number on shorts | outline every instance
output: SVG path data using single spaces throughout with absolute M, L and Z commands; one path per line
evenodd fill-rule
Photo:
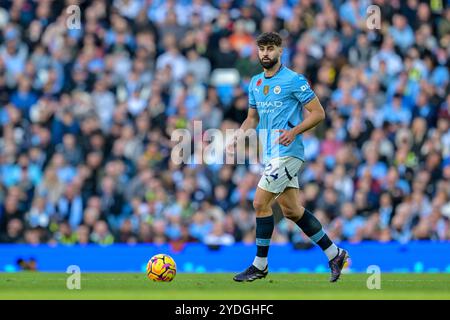
M 273 178 L 273 180 L 276 180 L 278 177 L 278 167 L 276 167 L 272 169 L 273 166 L 272 163 L 269 163 L 266 167 L 264 174 L 265 176 L 269 176 Z

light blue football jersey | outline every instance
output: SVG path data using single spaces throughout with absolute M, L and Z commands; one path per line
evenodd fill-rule
M 303 75 L 297 73 L 282 65 L 276 74 L 271 77 L 266 77 L 264 72 L 254 76 L 251 80 L 248 90 L 249 103 L 249 107 L 256 108 L 259 115 L 259 124 L 257 128 L 259 132 L 263 148 L 263 161 L 266 163 L 274 158 L 288 156 L 296 157 L 304 161 L 304 148 L 301 135 L 297 135 L 295 140 L 290 145 L 286 146 L 274 142 L 283 133 L 275 131 L 278 129 L 284 129 L 289 130 L 299 124 L 303 119 L 302 113 L 304 105 L 311 101 L 316 96 Z

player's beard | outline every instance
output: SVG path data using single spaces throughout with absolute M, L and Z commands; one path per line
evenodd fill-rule
M 277 57 L 273 59 L 267 58 L 268 60 L 259 59 L 260 64 L 262 65 L 264 69 L 269 70 L 275 66 L 278 63 L 279 57 Z

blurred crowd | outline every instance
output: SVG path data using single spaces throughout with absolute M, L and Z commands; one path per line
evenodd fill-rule
M 333 240 L 356 242 L 366 240 L 403 242 L 420 239 L 450 240 L 450 98 L 449 89 L 450 11 L 447 1 L 391 0 L 273 0 L 156 0 L 66 1 L 0 0 L 0 243 L 110 244 L 115 243 L 174 243 L 201 242 L 211 245 L 231 244 L 235 242 L 255 243 L 255 216 L 251 203 L 262 170 L 260 165 L 176 164 L 171 159 L 171 134 L 176 129 L 192 129 L 193 120 L 201 120 L 204 128 L 237 128 L 247 115 L 247 89 L 250 78 L 261 70 L 254 41 L 260 32 L 278 31 L 284 40 L 283 64 L 307 77 L 326 110 L 327 120 L 304 136 L 306 163 L 300 174 L 302 204 L 318 217 Z M 272 242 L 305 244 L 309 241 L 292 222 L 281 218 L 279 208 L 275 207 L 276 226 Z M 224 93 L 210 82 L 212 73 L 221 69 L 237 69 L 240 82 Z M 80 28 L 72 27 L 78 10 L 66 10 L 72 5 L 80 6 Z M 367 8 L 372 4 L 379 6 L 368 18 Z

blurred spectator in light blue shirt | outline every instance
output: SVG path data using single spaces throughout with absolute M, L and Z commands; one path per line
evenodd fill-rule
M 49 201 L 47 201 L 46 197 L 40 196 L 34 197 L 34 199 L 31 207 L 29 211 L 26 216 L 26 219 L 28 223 L 32 228 L 39 227 L 47 228 L 49 225 L 51 217 L 54 213 L 54 208 Z
M 171 240 L 175 240 L 179 239 L 182 235 L 182 233 L 181 216 L 177 215 L 173 215 L 168 218 L 168 224 L 167 224 L 165 233 L 167 237 Z
M 42 173 L 38 165 L 30 163 L 27 155 L 23 154 L 19 158 L 16 164 L 12 165 L 3 165 L 2 170 L 3 182 L 6 187 L 9 187 L 15 185 L 24 181 L 28 181 L 34 186 L 38 185 L 41 181 Z
M 230 245 L 234 244 L 235 240 L 233 236 L 229 234 L 225 233 L 224 228 L 222 222 L 216 222 L 211 232 L 206 236 L 204 240 L 205 244 L 215 246 L 226 245 Z
M 362 177 L 366 174 L 366 171 L 369 171 L 372 178 L 379 180 L 385 177 L 387 171 L 387 167 L 385 163 L 379 161 L 379 154 L 377 149 L 373 145 L 365 148 L 364 152 L 364 157 L 366 161 L 358 167 L 358 177 Z
M 396 208 L 394 217 L 393 217 L 391 226 L 392 230 L 391 234 L 393 239 L 399 241 L 403 243 L 409 241 L 412 236 L 412 231 L 411 229 L 414 217 L 412 215 L 411 209 L 410 205 L 406 203 L 402 203 Z
M 414 106 L 412 112 L 413 119 L 418 117 L 423 118 L 427 121 L 427 124 L 429 128 L 435 126 L 437 119 L 437 108 L 429 103 L 429 98 L 426 93 L 422 91 L 423 92 L 420 92 L 417 98 Z
M 411 27 L 407 23 L 407 21 L 405 17 L 399 14 L 395 14 L 393 18 L 393 25 L 389 29 L 389 33 L 392 37 L 396 45 L 403 51 L 404 51 L 408 48 L 413 44 L 415 40 L 414 33 Z
M 342 235 L 345 239 L 350 240 L 358 234 L 359 229 L 363 228 L 365 221 L 364 217 L 356 216 L 356 210 L 354 204 L 350 202 L 346 202 L 341 206 L 342 220 L 343 224 L 342 229 Z
M 370 60 L 370 66 L 373 71 L 378 72 L 382 66 L 382 62 L 385 62 L 385 67 L 386 75 L 391 77 L 397 74 L 403 70 L 403 63 L 401 57 L 395 52 L 394 47 L 394 42 L 391 36 L 386 36 L 382 44 L 381 50 L 376 53 Z
M 32 105 L 36 103 L 39 97 L 31 90 L 31 86 L 30 79 L 24 77 L 20 77 L 18 83 L 18 89 L 13 93 L 11 97 L 11 101 L 15 106 L 21 110 L 24 117 L 29 119 L 29 111 Z
M 59 200 L 56 207 L 59 218 L 63 220 L 68 221 L 72 229 L 76 230 L 78 226 L 82 222 L 83 216 L 83 201 L 77 186 L 73 184 L 69 184 L 71 185 L 67 185 L 63 195 Z
M 139 13 L 141 9 L 142 11 L 145 2 L 147 2 L 144 0 L 114 0 L 113 4 L 114 6 L 118 11 L 121 15 L 129 19 L 134 19 Z
M 208 234 L 212 231 L 213 225 L 211 221 L 205 213 L 201 211 L 195 213 L 192 218 L 192 222 L 189 226 L 189 234 L 194 238 L 202 242 Z
M 20 41 L 19 32 L 15 29 L 11 27 L 6 27 L 3 32 L 4 40 L 4 44 L 0 46 L 0 58 L 4 61 L 6 68 L 6 78 L 8 86 L 12 87 L 16 84 L 16 80 L 19 75 L 24 71 L 25 64 L 28 54 L 28 47 Z
M 365 22 L 366 16 L 366 11 L 369 4 L 366 0 L 348 0 L 340 6 L 339 11 L 339 15 L 342 20 L 347 22 L 351 24 L 352 26 L 357 27 L 362 21 Z
M 289 6 L 286 0 L 274 0 L 276 1 L 271 1 L 266 4 L 263 8 L 263 12 L 267 15 L 265 16 L 277 17 L 282 19 L 286 21 L 289 21 L 292 17 L 292 10 Z
M 311 131 L 307 131 L 302 135 L 305 153 L 305 157 L 306 161 L 310 161 L 311 160 L 316 159 L 320 152 L 320 143 L 319 139 L 315 136 L 313 132 L 310 130 Z
M 402 104 L 402 98 L 401 94 L 395 94 L 393 98 L 391 103 L 387 103 L 384 107 L 382 113 L 383 111 L 383 120 L 393 123 L 399 123 L 404 125 L 408 125 L 411 121 L 412 117 L 411 111 L 405 108 Z
M 77 174 L 77 169 L 74 167 L 66 163 L 64 156 L 62 153 L 59 152 L 54 154 L 51 161 L 53 165 L 55 168 L 58 180 L 64 183 L 71 183 L 76 176 Z

